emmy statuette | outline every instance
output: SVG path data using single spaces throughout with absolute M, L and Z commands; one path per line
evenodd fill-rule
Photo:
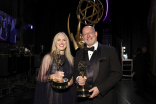
M 77 97 L 89 97 L 90 95 L 90 93 L 87 88 L 86 90 L 83 85 L 82 87 L 78 88 L 76 92 Z M 85 70 L 86 72 L 87 65 L 85 61 L 80 61 L 78 65 L 78 67 L 79 75 L 83 77 L 81 78 L 84 78 Z
M 59 89 L 64 89 L 68 88 L 68 79 L 66 78 L 61 78 L 59 79 L 53 79 L 53 81 L 52 88 Z M 64 63 L 65 61 L 65 57 L 63 58 L 62 59 L 59 51 L 54 51 L 53 54 L 53 61 L 56 63 L 57 67 L 57 71 L 61 71 L 61 67 Z

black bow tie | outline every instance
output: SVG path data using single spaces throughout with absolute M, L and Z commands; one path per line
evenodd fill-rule
M 85 51 L 94 51 L 94 47 L 89 47 L 91 48 L 85 47 Z

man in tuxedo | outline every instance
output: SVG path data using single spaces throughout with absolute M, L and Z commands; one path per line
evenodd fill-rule
M 97 40 L 97 36 L 98 34 L 92 26 L 85 26 L 82 30 L 82 38 L 85 42 L 87 46 L 87 47 L 84 48 L 78 51 L 77 52 L 75 58 L 75 74 L 77 82 L 79 86 L 83 86 L 84 84 L 85 89 L 89 89 L 88 90 L 93 93 L 88 97 L 82 98 L 78 98 L 78 103 L 81 104 L 117 104 L 117 101 L 115 87 L 119 80 L 120 81 L 122 77 L 122 72 L 121 65 L 118 58 L 115 48 L 111 46 L 101 45 Z M 79 76 L 79 72 L 78 65 L 80 61 L 84 61 L 87 63 L 87 67 L 85 73 L 85 77 L 83 78 Z M 87 50 L 91 47 L 95 47 L 94 48 L 93 50 Z

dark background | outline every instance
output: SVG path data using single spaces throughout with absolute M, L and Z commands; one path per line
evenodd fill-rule
M 22 45 L 31 46 L 33 50 L 31 51 L 35 54 L 40 54 L 42 50 L 41 48 L 43 45 L 44 49 L 44 54 L 48 53 L 50 51 L 53 38 L 53 37 L 57 32 L 64 31 L 68 36 L 67 27 L 67 21 L 69 14 L 70 13 L 71 13 L 70 20 L 70 29 L 73 34 L 76 35 L 78 22 L 76 11 L 79 1 L 80 0 L 54 0 L 50 1 L 46 0 L 45 1 L 41 0 L 1 0 L 0 3 L 0 10 L 1 10 L 12 16 L 13 16 L 18 19 L 19 34 L 21 40 L 20 41 Z M 128 54 L 128 58 L 132 59 L 132 56 L 137 48 L 144 46 L 146 46 L 149 50 L 149 44 L 148 19 L 150 7 L 150 4 L 151 0 L 143 0 L 145 1 L 139 0 L 122 0 L 118 1 L 114 0 L 108 0 L 109 4 L 109 8 L 108 15 L 107 19 L 103 22 L 102 21 L 105 15 L 103 17 L 95 26 L 95 28 L 98 32 L 98 41 L 101 43 L 106 43 L 103 41 L 107 40 L 107 36 L 109 39 L 110 45 L 114 46 L 115 47 L 120 59 L 121 51 L 121 43 L 122 41 L 122 45 L 126 47 L 126 53 Z M 24 30 L 23 29 L 21 33 L 21 29 L 24 25 L 28 25 L 26 24 L 32 24 L 34 27 L 34 29 L 30 31 Z M 71 50 L 74 57 L 76 51 L 76 49 L 75 51 L 72 42 L 71 45 Z M 106 32 L 103 31 L 108 30 L 109 30 L 109 33 L 106 37 Z M 105 5 L 106 0 L 101 0 L 101 2 Z
M 0 42 L 0 89 L 2 93 L 0 93 L 0 98 L 2 95 L 6 95 L 12 91 L 16 91 L 16 88 L 18 93 L 14 96 L 10 95 L 9 100 L 7 98 L 6 101 L 12 103 L 16 100 L 23 103 L 32 102 L 34 101 L 34 91 L 28 91 L 28 88 L 34 88 L 35 83 L 41 63 L 42 58 L 46 53 L 50 52 L 53 38 L 57 32 L 63 31 L 69 36 L 67 29 L 67 20 L 70 13 L 70 30 L 75 36 L 77 32 L 78 21 L 77 17 L 76 12 L 77 7 L 80 0 L 0 0 L 0 10 L 17 19 L 18 23 L 16 27 L 18 30 L 18 44 L 13 44 L 6 42 Z M 131 59 L 136 49 L 141 47 L 146 46 L 151 56 L 151 73 L 152 71 L 151 79 L 149 82 L 149 90 L 147 96 L 149 99 L 149 94 L 155 98 L 156 72 L 156 68 L 155 64 L 156 58 L 156 31 L 155 27 L 156 23 L 156 19 L 155 15 L 156 11 L 154 8 L 156 5 L 156 0 L 108 0 L 109 5 L 107 18 L 103 21 L 102 21 L 105 16 L 105 11 L 102 18 L 95 26 L 96 31 L 98 31 L 98 40 L 101 44 L 110 45 L 115 47 L 120 60 L 121 62 L 121 47 L 124 46 L 126 47 L 126 53 L 128 54 L 128 58 Z M 71 52 L 74 57 L 77 50 L 75 50 L 72 42 L 70 41 Z M 23 47 L 30 49 L 30 53 L 24 53 Z M 130 88 L 128 84 L 133 84 L 126 81 L 126 84 L 121 83 L 122 85 L 126 85 L 126 87 Z M 15 49 L 17 46 L 21 50 L 21 54 L 18 50 L 14 51 L 10 51 Z M 100 0 L 105 8 L 106 4 L 105 5 L 106 0 Z M 29 25 L 33 25 L 33 29 L 30 29 Z M 128 93 L 132 94 L 132 89 L 130 89 Z M 21 92 L 23 89 L 26 93 Z M 119 93 L 123 91 L 120 89 Z M 133 102 L 136 100 L 132 98 Z M 120 87 L 124 89 L 124 86 Z

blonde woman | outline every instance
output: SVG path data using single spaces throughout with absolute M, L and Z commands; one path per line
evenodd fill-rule
M 51 52 L 47 54 L 43 57 L 42 64 L 41 64 L 37 79 L 35 93 L 35 104 L 73 104 L 74 102 L 74 97 L 75 99 L 74 92 L 76 91 L 72 91 L 75 89 L 73 83 L 73 64 L 74 64 L 73 60 L 73 56 L 71 55 L 70 48 L 69 40 L 67 36 L 64 32 L 60 32 L 56 34 L 53 40 L 51 51 Z M 69 79 L 68 86 L 71 86 L 66 89 L 62 90 L 58 90 L 58 91 L 52 88 L 52 83 L 50 80 L 62 78 L 64 77 Z M 62 67 L 61 68 L 62 71 L 57 71 L 57 67 L 55 62 L 54 61 L 53 52 L 55 51 L 59 51 L 61 56 L 62 57 L 60 58 L 65 57 L 65 61 Z

